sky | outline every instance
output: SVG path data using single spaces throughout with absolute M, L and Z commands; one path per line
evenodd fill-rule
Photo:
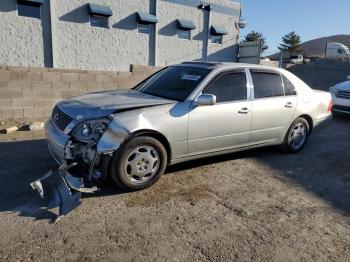
M 266 51 L 265 56 L 277 52 L 278 45 L 282 42 L 282 36 L 293 31 L 300 35 L 303 42 L 317 38 L 339 34 L 350 34 L 350 0 L 234 0 L 243 4 L 242 18 L 247 20 L 248 25 L 245 29 L 241 30 L 241 39 L 248 33 L 253 30 L 261 32 L 265 35 L 269 49 Z

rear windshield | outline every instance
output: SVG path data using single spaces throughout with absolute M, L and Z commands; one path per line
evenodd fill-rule
M 164 69 L 156 73 L 146 80 L 134 88 L 134 90 L 147 94 L 178 101 L 184 101 L 194 90 L 204 78 L 208 75 L 211 70 L 207 69 L 190 67 L 184 66 L 172 66 Z

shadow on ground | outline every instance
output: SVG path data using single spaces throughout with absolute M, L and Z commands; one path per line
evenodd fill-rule
M 305 149 L 301 153 L 293 155 L 281 154 L 277 148 L 273 147 L 259 149 L 216 157 L 179 164 L 168 168 L 167 175 L 183 170 L 201 167 L 216 163 L 241 159 L 254 159 L 279 171 L 278 179 L 285 180 L 296 184 L 326 201 L 341 213 L 346 215 L 350 215 L 350 163 L 349 159 L 350 151 L 350 119 L 336 119 L 325 129 L 312 135 Z M 30 188 L 29 183 L 41 177 L 49 170 L 57 166 L 48 152 L 45 139 L 28 141 L 0 143 L 0 176 L 1 180 L 0 187 L 0 212 L 18 212 L 20 216 L 33 218 L 37 220 L 46 219 L 55 219 L 57 215 L 45 209 L 45 203 L 36 192 Z M 90 197 L 97 197 L 123 193 L 115 188 L 113 184 L 109 183 L 102 188 L 99 192 L 93 195 L 84 195 L 83 198 Z

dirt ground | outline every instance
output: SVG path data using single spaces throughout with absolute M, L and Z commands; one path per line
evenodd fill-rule
M 340 119 L 333 120 L 330 126 L 312 135 L 304 151 L 295 155 L 283 155 L 275 148 L 266 148 L 185 163 L 171 167 L 158 183 L 146 190 L 134 193 L 122 193 L 111 184 L 107 185 L 94 195 L 83 195 L 81 206 L 54 224 L 48 223 L 55 215 L 44 209 L 44 204 L 37 193 L 31 190 L 28 184 L 56 166 L 48 153 L 43 131 L 29 132 L 22 131 L 7 135 L 0 135 L 0 257 L 2 261 L 94 261 L 99 260 L 112 261 L 350 261 L 350 119 Z

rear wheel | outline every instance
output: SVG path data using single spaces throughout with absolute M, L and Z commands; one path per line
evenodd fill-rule
M 111 168 L 111 176 L 118 186 L 126 190 L 131 191 L 141 190 L 150 186 L 156 182 L 165 171 L 167 164 L 167 153 L 163 145 L 157 140 L 151 137 L 143 136 L 138 137 L 133 137 L 121 147 L 112 159 Z
M 310 131 L 310 127 L 308 121 L 305 119 L 300 117 L 295 120 L 290 127 L 284 139 L 284 141 L 282 145 L 281 146 L 282 150 L 286 153 L 297 153 L 301 151 L 305 145 L 308 139 Z

